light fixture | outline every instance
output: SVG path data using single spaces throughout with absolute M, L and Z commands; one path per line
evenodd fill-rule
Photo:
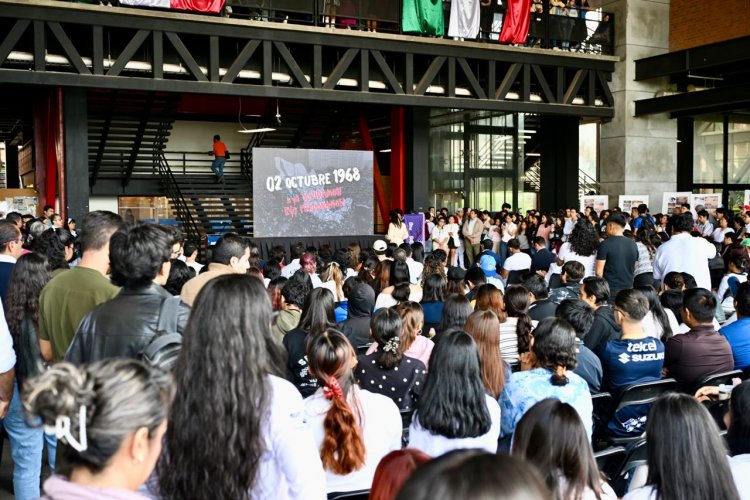
M 248 129 L 243 127 L 243 129 L 237 131 L 238 133 L 249 134 L 256 133 L 271 132 L 277 130 L 277 129 L 269 127 L 265 127 L 253 129 Z
M 390 153 L 392 151 L 389 147 L 389 149 L 383 149 L 378 152 L 382 153 Z

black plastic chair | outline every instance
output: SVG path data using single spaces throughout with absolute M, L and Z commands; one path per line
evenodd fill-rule
M 629 437 L 609 436 L 606 430 L 608 422 L 621 410 L 627 407 L 644 405 L 653 403 L 662 395 L 668 392 L 675 392 L 677 389 L 677 383 L 673 378 L 665 379 L 629 385 L 622 389 L 611 407 L 609 414 L 599 427 L 598 437 L 611 445 L 618 445 L 630 443 L 640 440 L 642 435 Z
M 621 446 L 611 447 L 595 453 L 594 456 L 600 473 L 602 473 L 606 478 L 608 482 L 613 480 L 621 470 L 627 456 L 627 452 L 625 448 Z
M 348 492 L 339 492 L 329 493 L 327 496 L 328 500 L 341 500 L 345 499 L 350 500 L 366 500 L 369 498 L 369 494 L 370 490 L 369 489 L 365 490 L 359 490 Z
M 368 343 L 370 344 L 361 345 L 356 347 L 356 352 L 357 356 L 364 355 L 366 354 L 368 350 L 372 345 L 372 343 Z
M 732 379 L 737 378 L 742 378 L 743 372 L 739 370 L 734 370 L 729 372 L 725 372 L 705 377 L 694 387 L 691 395 L 695 394 L 699 388 L 708 386 L 715 387 L 722 385 L 732 385 Z M 702 402 L 703 406 L 707 409 L 720 429 L 725 429 L 724 416 L 729 407 L 729 398 L 725 399 L 715 399 L 707 400 Z
M 705 377 L 694 386 L 690 395 L 694 395 L 700 387 L 711 386 L 715 387 L 721 385 L 732 385 L 732 379 L 737 378 L 742 379 L 744 375 L 742 370 L 731 370 L 733 371 L 724 372 L 707 376 Z
M 413 414 L 413 410 L 400 410 L 400 413 L 402 421 L 402 446 L 407 448 L 409 441 L 409 428 L 412 420 Z
M 529 268 L 524 270 L 518 270 L 510 271 L 506 279 L 506 285 L 514 285 L 522 283 L 522 276 L 529 272 Z
M 607 424 L 613 402 L 613 397 L 609 392 L 591 393 L 593 409 L 593 427 L 594 435 L 596 435 L 600 427 Z
M 626 446 L 626 456 L 620 469 L 610 484 L 619 498 L 626 494 L 634 472 L 638 466 L 647 465 L 647 448 L 645 439 L 640 439 Z

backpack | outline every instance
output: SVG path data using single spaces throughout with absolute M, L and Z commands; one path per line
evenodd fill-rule
M 183 339 L 181 334 L 177 330 L 177 319 L 178 311 L 181 300 L 179 296 L 166 298 L 161 304 L 156 334 L 155 335 L 141 353 L 141 360 L 151 366 L 155 366 L 166 371 L 171 371 L 180 353 Z

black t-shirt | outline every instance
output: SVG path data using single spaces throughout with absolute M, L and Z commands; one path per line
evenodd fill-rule
M 635 265 L 638 259 L 638 249 L 635 242 L 623 236 L 611 236 L 603 241 L 599 248 L 597 255 L 597 261 L 605 261 L 603 277 L 609 284 L 612 298 L 614 297 L 617 291 L 633 287 L 634 273 Z
M 556 261 L 557 257 L 551 252 L 547 249 L 543 248 L 535 254 L 532 258 L 531 271 L 535 272 L 538 270 L 544 271 L 548 271 L 551 264 Z

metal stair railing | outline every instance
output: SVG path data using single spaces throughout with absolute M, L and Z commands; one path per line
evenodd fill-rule
M 167 197 L 169 198 L 178 220 L 182 223 L 182 228 L 186 240 L 199 242 L 203 237 L 193 217 L 189 207 L 182 194 L 175 178 L 163 153 L 164 152 L 155 152 L 155 163 Z
M 259 133 L 252 134 L 246 147 L 241 149 L 240 154 L 241 174 L 246 177 L 248 181 L 252 184 L 252 168 L 253 158 L 252 149 L 261 145 L 265 136 L 265 132 Z
M 599 194 L 601 191 L 601 186 L 598 181 L 584 172 L 579 170 L 578 183 L 578 187 L 579 195 L 582 196 L 590 193 Z M 539 192 L 541 187 L 540 170 L 540 162 L 538 161 L 526 170 L 524 175 L 524 179 L 535 192 Z

